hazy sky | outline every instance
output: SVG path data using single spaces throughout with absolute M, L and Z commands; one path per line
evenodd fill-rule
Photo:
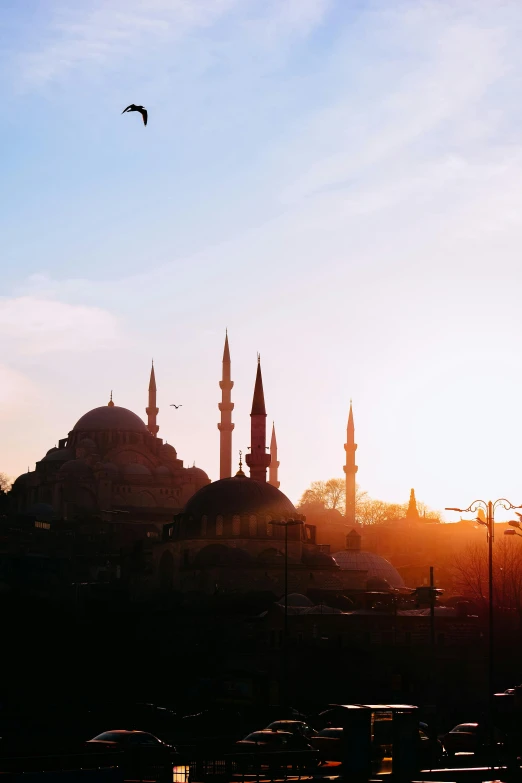
M 87 410 L 107 402 L 111 388 L 116 402 L 144 416 L 151 356 L 157 369 L 160 436 L 177 446 L 179 457 L 218 478 L 218 385 L 225 327 L 230 334 L 235 410 L 234 452 L 249 445 L 249 416 L 257 353 L 261 353 L 269 422 L 275 418 L 279 447 L 281 489 L 295 500 L 312 480 L 342 475 L 349 398 L 354 399 L 359 484 L 377 498 L 403 502 L 412 487 L 430 507 L 465 504 L 476 498 L 505 496 L 522 504 L 522 5 L 519 0 L 409 0 L 63 0 L 8 0 L 0 5 L 0 93 L 2 97 L 0 201 L 2 288 L 0 302 L 0 469 L 13 476 L 35 463 Z M 132 101 L 149 109 L 147 129 L 138 114 L 119 114 Z

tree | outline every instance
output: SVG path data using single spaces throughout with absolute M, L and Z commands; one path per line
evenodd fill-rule
M 373 525 L 382 524 L 392 519 L 403 517 L 405 512 L 405 505 L 394 504 L 371 498 L 365 493 L 356 503 L 356 521 L 362 525 Z
M 502 536 L 495 540 L 493 546 L 493 572 L 494 602 L 497 607 L 515 611 L 522 616 L 522 548 L 520 542 L 512 538 L 507 539 Z M 486 607 L 489 599 L 488 564 L 488 548 L 485 542 L 475 542 L 468 545 L 464 551 L 455 558 L 454 567 L 456 575 L 456 582 L 460 591 L 481 606 Z
M 345 480 L 342 478 L 332 478 L 326 481 L 314 481 L 310 486 L 303 494 L 298 505 L 304 505 L 314 503 L 320 503 L 328 510 L 337 510 L 343 512 L 345 504 Z
M 396 519 L 405 517 L 408 503 L 402 504 L 391 503 L 371 498 L 366 491 L 362 490 L 356 484 L 355 512 L 356 522 L 361 525 L 372 525 L 381 524 Z M 314 481 L 303 494 L 299 502 L 299 506 L 314 504 L 320 504 L 325 510 L 336 510 L 342 514 L 345 510 L 346 498 L 346 484 L 344 478 L 332 478 L 326 481 Z M 416 501 L 420 516 L 425 515 L 427 519 L 440 520 L 441 516 L 440 512 L 432 511 L 423 502 Z
M 6 493 L 10 490 L 12 485 L 12 481 L 7 474 L 0 472 L 0 492 Z

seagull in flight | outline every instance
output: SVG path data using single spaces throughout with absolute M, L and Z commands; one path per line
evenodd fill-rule
M 122 113 L 137 111 L 141 113 L 145 127 L 147 124 L 148 112 L 144 107 L 140 105 L 131 104 L 126 108 L 124 109 Z
M 170 407 L 175 407 L 177 409 L 183 406 L 180 404 L 181 405 L 170 404 Z

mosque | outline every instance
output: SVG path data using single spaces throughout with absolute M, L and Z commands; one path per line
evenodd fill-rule
M 32 470 L 16 479 L 11 493 L 13 509 L 18 515 L 32 517 L 40 526 L 58 519 L 73 523 L 87 518 L 120 523 L 120 527 L 148 530 L 147 537 L 152 539 L 150 557 L 150 587 L 208 593 L 253 590 L 281 593 L 286 575 L 290 592 L 365 590 L 367 579 L 375 575 L 356 558 L 346 555 L 340 564 L 317 540 L 316 530 L 279 489 L 277 442 L 274 426 L 267 447 L 266 412 L 261 366 L 258 358 L 251 414 L 251 444 L 245 458 L 250 476 L 246 477 L 241 460 L 235 476 L 232 467 L 232 388 L 229 340 L 226 334 L 222 363 L 220 418 L 220 479 L 212 483 L 202 468 L 184 466 L 174 447 L 158 437 L 155 370 L 152 365 L 148 393 L 147 424 L 131 410 L 115 405 L 111 397 L 107 405 L 90 410 L 78 420 L 66 438 L 50 449 Z M 346 446 L 346 527 L 355 526 L 355 453 L 353 413 L 350 405 Z

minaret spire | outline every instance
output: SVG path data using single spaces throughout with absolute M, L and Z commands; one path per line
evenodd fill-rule
M 346 463 L 344 467 L 344 471 L 346 476 L 346 504 L 345 517 L 349 525 L 354 525 L 356 520 L 355 511 L 356 487 L 356 475 L 358 468 L 355 463 L 355 453 L 357 449 L 354 439 L 355 432 L 352 405 L 351 399 L 347 427 L 347 441 L 344 447 L 346 454 Z
M 279 489 L 280 484 L 278 477 L 278 470 L 280 463 L 277 459 L 277 443 L 274 423 L 273 423 L 270 447 L 270 454 L 271 460 L 269 470 L 269 483 Z
M 251 414 L 251 439 L 250 454 L 246 455 L 245 460 L 250 469 L 250 477 L 259 481 L 266 482 L 266 470 L 270 464 L 271 460 L 270 454 L 266 452 L 266 413 L 260 359 L 259 353 L 258 356 L 257 370 Z
M 153 360 L 152 363 L 148 393 L 148 407 L 145 409 L 148 417 L 148 424 L 147 424 L 149 432 L 156 437 L 159 430 L 159 427 L 156 422 L 156 418 L 159 410 L 156 406 L 156 384 Z
M 221 421 L 217 425 L 220 432 L 220 479 L 232 477 L 232 432 L 234 428 L 232 421 L 232 412 L 234 405 L 231 401 L 231 391 L 234 385 L 231 379 L 231 364 L 228 337 L 228 330 L 226 332 L 222 364 L 222 379 L 219 384 L 222 391 L 222 400 L 218 407 L 221 412 Z

